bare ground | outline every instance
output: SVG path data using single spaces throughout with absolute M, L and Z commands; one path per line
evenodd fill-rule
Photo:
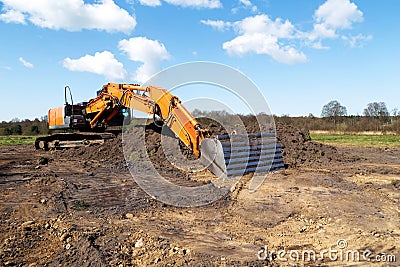
M 78 149 L 70 151 L 35 151 L 33 146 L 0 146 L 0 266 L 249 266 L 355 266 L 400 266 L 400 149 L 328 147 L 312 142 L 301 132 L 280 138 L 286 147 L 285 160 L 288 165 L 286 170 L 269 174 L 260 188 L 252 194 L 246 189 L 251 176 L 244 176 L 234 191 L 221 200 L 207 206 L 187 208 L 179 208 L 163 204 L 149 197 L 136 183 L 124 166 L 123 158 L 109 152 L 110 147 L 92 147 L 88 150 Z M 317 253 L 329 249 L 345 252 L 351 250 L 360 252 L 361 261 L 331 260 L 326 253 L 321 260 L 301 260 L 303 250 L 313 250 Z M 176 174 L 177 179 L 197 180 L 208 173 L 197 174 Z M 258 259 L 258 252 L 266 247 L 270 254 L 265 260 Z M 376 255 L 394 256 L 384 262 L 376 262 Z M 370 262 L 363 261 L 362 253 L 367 250 L 371 251 Z M 340 249 L 337 244 L 338 240 L 346 240 L 347 247 Z M 279 259 L 278 250 L 284 250 L 286 254 Z M 301 254 L 297 261 L 295 251 Z M 43 162 L 43 157 L 48 158 L 49 162 Z M 116 150 L 117 143 L 110 145 Z M 160 157 L 155 150 L 154 155 Z

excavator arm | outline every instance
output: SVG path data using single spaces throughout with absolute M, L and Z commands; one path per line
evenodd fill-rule
M 169 127 L 180 140 L 192 151 L 195 156 L 200 157 L 200 144 L 202 140 L 210 136 L 209 130 L 203 129 L 199 123 L 182 104 L 180 100 L 165 89 L 160 87 L 152 86 L 143 87 L 133 84 L 121 84 L 109 83 L 104 85 L 99 95 L 88 103 L 85 111 L 88 116 L 92 118 L 89 124 L 92 128 L 105 125 L 119 112 L 121 108 L 129 108 L 155 115 L 161 118 L 165 125 Z

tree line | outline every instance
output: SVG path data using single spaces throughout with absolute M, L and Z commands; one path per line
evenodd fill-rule
M 49 133 L 47 122 L 47 117 L 45 116 L 39 119 L 30 120 L 26 119 L 27 120 L 22 120 L 15 118 L 8 122 L 4 121 L 0 123 L 0 135 L 45 135 Z
M 389 112 L 385 102 L 372 102 L 367 105 L 363 111 L 362 115 L 347 115 L 347 108 L 339 103 L 336 99 L 323 106 L 320 119 L 310 114 L 306 117 L 299 117 L 293 118 L 286 116 L 276 117 L 275 120 L 293 124 L 299 127 L 306 128 L 312 130 L 337 131 L 344 132 L 354 132 L 373 131 L 385 133 L 390 132 L 400 134 L 400 113 L 398 109 L 393 109 L 391 113 Z
M 334 131 L 347 132 L 355 132 L 372 131 L 386 133 L 395 133 L 400 134 L 400 111 L 396 108 L 390 113 L 384 102 L 371 102 L 365 108 L 362 115 L 347 115 L 347 108 L 339 103 L 337 100 L 333 100 L 322 107 L 321 116 L 317 117 L 312 114 L 307 116 L 295 117 L 291 117 L 288 115 L 278 116 L 274 116 L 275 121 L 290 124 L 299 128 L 304 128 L 310 130 Z M 10 122 L 0 122 L 0 135 L 43 135 L 50 134 L 47 123 L 47 116 L 44 116 L 39 119 L 22 121 L 17 118 L 12 119 Z M 229 117 L 229 113 L 225 111 L 201 111 L 197 109 L 191 113 L 196 117 L 210 117 L 223 119 Z
M 371 102 L 367 106 L 363 111 L 363 115 L 367 117 L 371 117 L 378 118 L 381 120 L 387 120 L 391 115 L 388 110 L 384 102 Z M 337 100 L 334 100 L 325 105 L 324 105 L 321 113 L 321 117 L 326 117 L 337 118 L 343 116 L 347 116 L 347 108 L 341 105 Z M 392 112 L 394 117 L 400 115 L 399 109 L 394 109 Z

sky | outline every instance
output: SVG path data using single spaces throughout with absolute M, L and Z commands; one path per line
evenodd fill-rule
M 396 0 L 229 0 L 62 0 L 0 0 L 0 30 L 1 34 L 0 67 L 0 90 L 2 97 L 0 108 L 0 121 L 8 121 L 14 118 L 25 119 L 39 118 L 47 114 L 49 108 L 60 106 L 64 104 L 64 86 L 70 86 L 75 102 L 86 101 L 94 97 L 103 84 L 110 82 L 125 83 L 145 83 L 153 74 L 175 65 L 195 61 L 209 61 L 227 65 L 240 71 L 256 84 L 267 100 L 272 113 L 278 115 L 305 116 L 311 114 L 319 117 L 323 106 L 332 100 L 337 100 L 347 108 L 348 114 L 357 115 L 371 102 L 385 102 L 389 111 L 400 107 L 400 52 L 399 16 L 400 2 Z M 191 91 L 198 97 L 232 101 L 216 88 L 212 89 L 194 85 L 191 90 L 183 91 L 178 95 L 183 102 L 191 100 Z

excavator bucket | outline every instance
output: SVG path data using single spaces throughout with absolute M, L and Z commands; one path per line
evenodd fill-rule
M 201 161 L 209 170 L 217 176 L 226 178 L 231 177 L 243 176 L 248 173 L 265 174 L 269 172 L 284 169 L 284 163 L 280 144 L 277 140 L 274 133 L 246 134 L 219 135 L 213 139 L 209 138 L 205 139 L 201 142 Z

